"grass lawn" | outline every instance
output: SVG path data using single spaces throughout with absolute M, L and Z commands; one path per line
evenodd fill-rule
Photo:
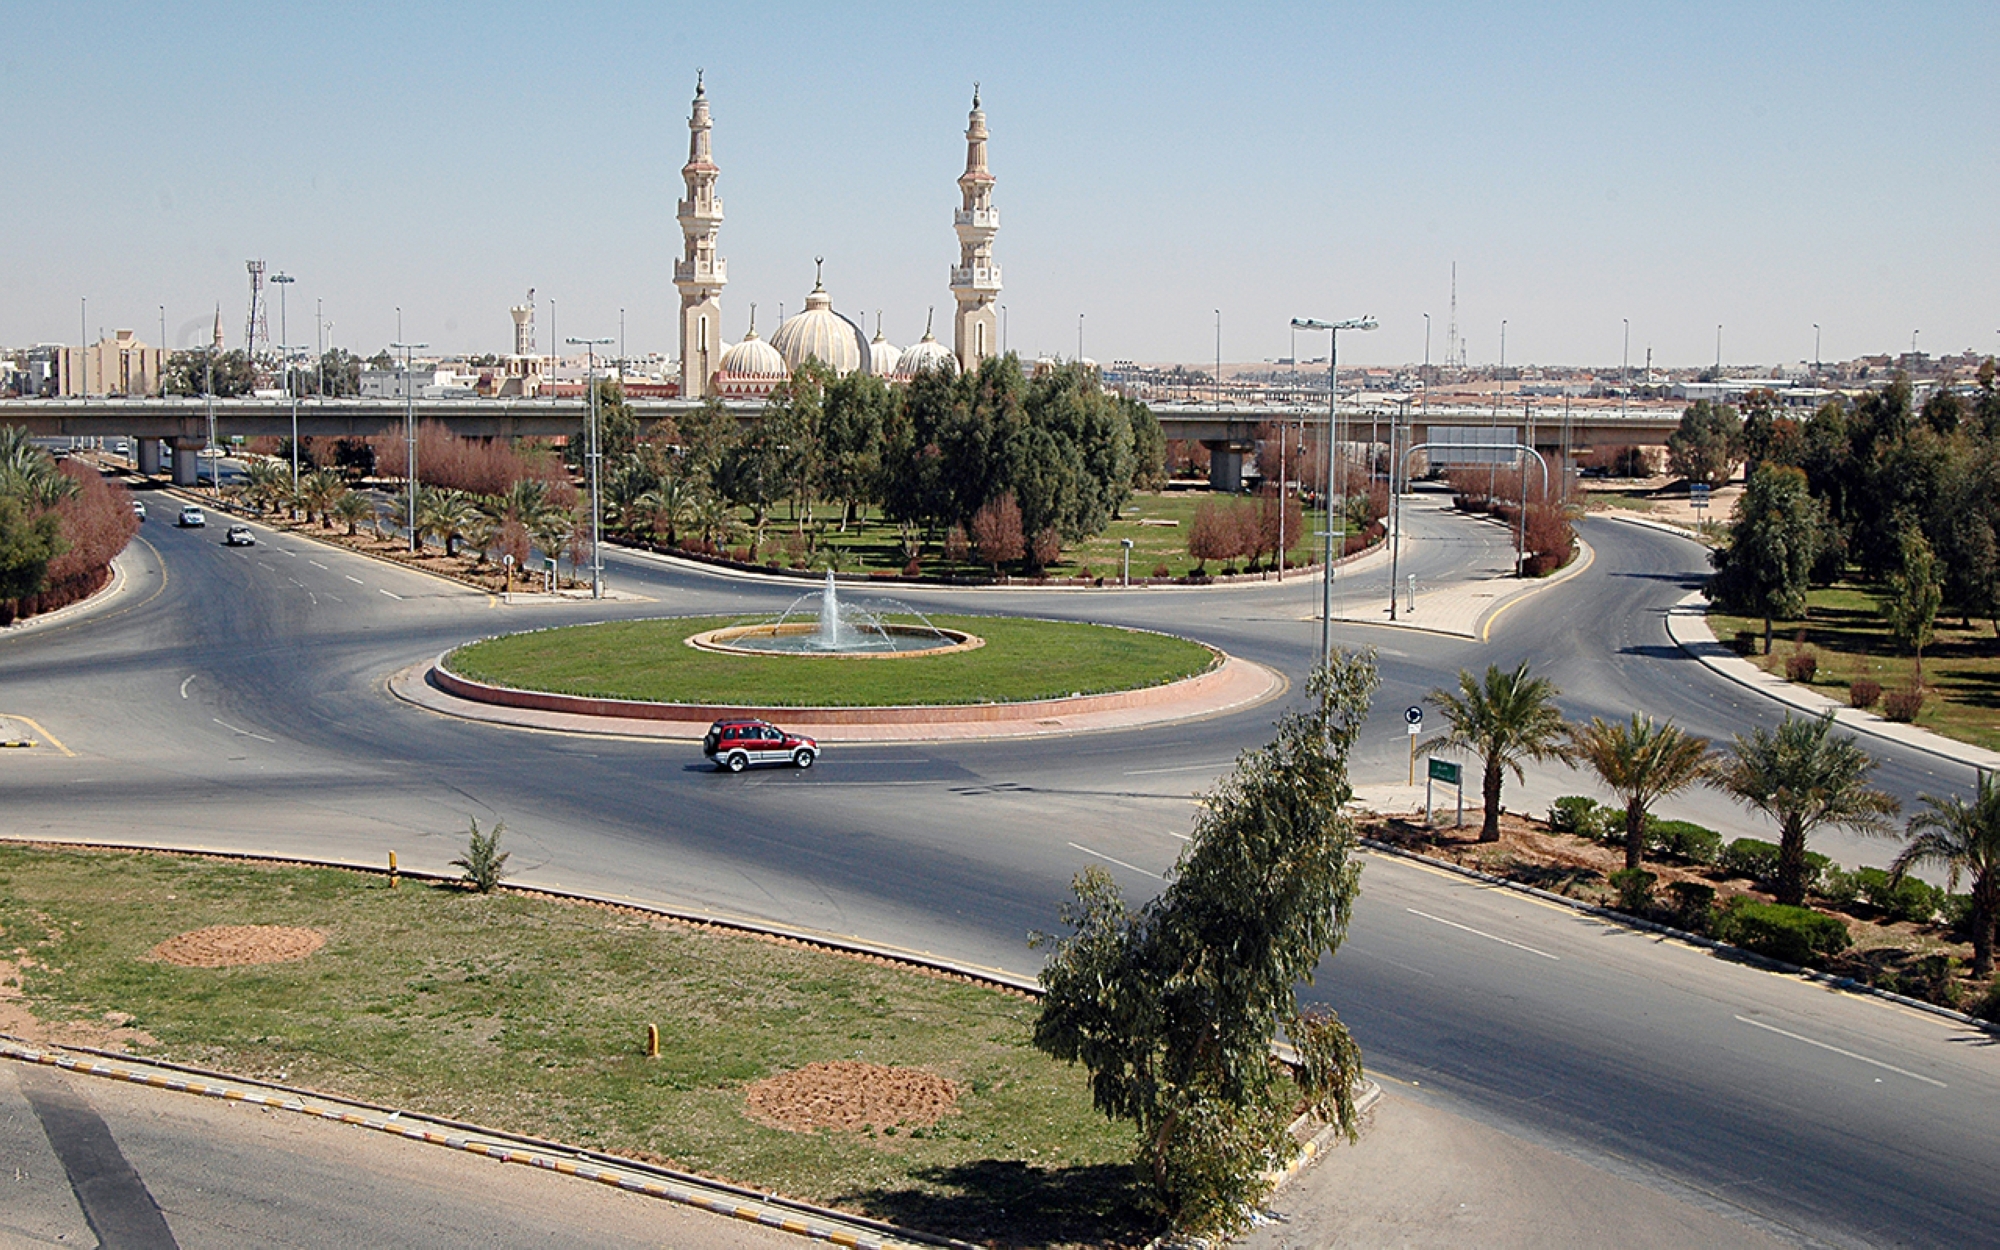
M 1214 497 L 1204 489 L 1136 493 L 1105 532 L 1065 552 L 1045 573 L 1052 578 L 1091 577 L 1115 581 L 1122 573 L 1122 539 L 1132 539 L 1131 575 L 1135 580 L 1150 577 L 1162 565 L 1170 577 L 1184 576 L 1196 566 L 1186 549 L 1194 515 L 1201 501 Z M 838 504 L 823 504 L 816 510 L 817 552 L 809 557 L 795 525 L 780 508 L 768 521 L 759 559 L 791 567 L 825 568 L 830 553 L 843 573 L 903 572 L 904 560 L 901 536 L 896 526 L 873 515 L 841 532 L 837 525 Z M 945 559 L 937 543 L 927 545 L 921 567 L 925 576 L 987 577 L 992 571 L 972 557 L 958 563 Z M 1287 568 L 1302 567 L 1318 550 L 1313 534 L 1323 528 L 1321 513 L 1309 511 L 1298 535 L 1288 535 Z M 743 531 L 747 533 L 748 513 L 740 513 Z M 1209 565 L 1209 573 L 1222 571 L 1219 565 Z
M 953 1235 L 1004 1237 L 1009 1244 L 1126 1241 L 1146 1231 L 1129 1180 L 1130 1133 L 1092 1111 L 1085 1073 L 1041 1056 L 1029 1043 L 1036 1006 L 1021 997 L 849 959 L 598 908 L 508 894 L 483 895 L 335 870 L 294 869 L 151 854 L 80 852 L 0 845 L 0 948 L 36 1017 L 54 1031 L 73 1021 L 103 1032 L 108 1014 L 131 1051 L 613 1151 Z M 816 1061 L 853 1060 L 926 1069 L 959 1085 L 958 1108 L 931 1128 L 792 1132 L 746 1114 L 745 1085 Z M 159 941 L 218 923 L 309 927 L 327 936 L 321 950 L 295 962 L 219 968 L 184 967 L 148 957 Z M 661 1056 L 643 1056 L 646 1023 L 661 1027 Z
M 1208 648 L 1182 639 L 1104 626 L 998 617 L 935 616 L 932 623 L 985 638 L 986 645 L 976 650 L 896 659 L 732 655 L 685 646 L 688 635 L 757 618 L 729 617 L 678 618 L 572 626 L 511 635 L 472 644 L 453 653 L 449 667 L 465 676 L 490 683 L 559 693 L 663 702 L 744 703 L 772 706 L 865 706 L 1009 702 L 1141 688 L 1200 674 L 1215 661 Z
M 1858 677 L 1873 678 L 1887 691 L 1909 687 L 1914 679 L 1914 658 L 1900 649 L 1879 610 L 1877 591 L 1850 582 L 1811 590 L 1805 622 L 1776 622 L 1772 655 L 1761 654 L 1762 620 L 1711 613 L 1709 619 L 1718 637 L 1728 641 L 1747 629 L 1758 635 L 1758 653 L 1748 657 L 1765 670 L 1783 676 L 1787 658 L 1801 649 L 1796 637 L 1803 628 L 1805 644 L 1819 655 L 1813 687 L 1844 702 L 1848 686 Z M 1939 621 L 1933 643 L 1924 650 L 1924 679 L 1930 694 L 1915 723 L 1959 740 L 2000 750 L 2000 645 L 1990 623 L 1974 622 L 1971 628 L 1961 628 L 1956 618 Z

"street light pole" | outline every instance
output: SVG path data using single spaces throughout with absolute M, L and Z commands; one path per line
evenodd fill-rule
M 1332 651 L 1331 625 L 1332 589 L 1334 575 L 1332 486 L 1333 482 L 1333 448 L 1337 416 L 1337 335 L 1340 330 L 1374 330 L 1379 324 L 1375 317 L 1368 315 L 1335 322 L 1313 319 L 1293 318 L 1291 324 L 1295 329 L 1327 330 L 1330 336 L 1329 363 L 1329 412 L 1324 461 L 1323 496 L 1325 523 L 1323 534 L 1323 551 L 1322 622 L 1320 656 L 1321 664 L 1330 664 Z
M 1821 328 L 1819 323 L 1812 323 L 1815 331 L 1814 373 L 1816 378 L 1821 370 Z
M 428 343 L 408 343 L 399 341 L 390 345 L 392 349 L 401 350 L 405 358 L 405 373 L 402 381 L 406 399 L 406 460 L 409 549 L 414 555 L 418 549 L 418 530 L 417 526 L 418 496 L 417 433 L 414 420 L 411 354 L 413 350 L 427 347 Z M 400 308 L 397 316 L 400 324 Z
M 612 342 L 610 338 L 572 338 L 566 341 L 571 345 L 585 345 L 588 352 L 588 383 L 590 394 L 587 456 L 589 464 L 592 536 L 591 541 L 592 599 L 603 599 L 601 548 L 601 525 L 599 468 L 600 458 L 594 354 L 595 347 Z
M 291 452 L 294 505 L 292 510 L 296 512 L 296 499 L 299 490 L 300 468 L 298 420 L 296 397 L 291 391 L 289 372 L 288 326 L 286 316 L 288 288 L 296 279 L 282 272 L 271 277 L 271 281 L 279 286 L 281 298 L 281 342 L 280 347 L 282 376 L 286 390 L 291 399 Z M 214 472 L 214 460 L 211 454 L 211 472 Z

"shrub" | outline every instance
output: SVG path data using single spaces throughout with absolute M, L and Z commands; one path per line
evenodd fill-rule
M 980 507 L 972 521 L 972 543 L 980 558 L 997 572 L 999 564 L 1020 559 L 1026 554 L 1026 542 L 1022 526 L 1022 516 L 1014 495 L 1010 492 Z
M 1924 690 L 1913 688 L 1887 692 L 1883 696 L 1883 715 L 1892 722 L 1905 723 L 1913 722 L 1921 710 L 1926 698 Z
M 1779 848 L 1777 844 L 1755 838 L 1739 838 L 1730 842 L 1723 850 L 1721 866 L 1732 875 L 1758 881 L 1774 879 L 1778 869 Z
M 1646 840 L 1648 847 L 1657 853 L 1669 854 L 1697 864 L 1713 866 L 1722 856 L 1722 838 L 1718 832 L 1688 821 L 1649 819 L 1646 828 Z
M 1608 809 L 1590 797 L 1573 795 L 1557 798 L 1550 807 L 1547 822 L 1552 831 L 1576 834 L 1594 839 L 1601 839 L 1609 822 Z
M 1617 892 L 1619 909 L 1629 913 L 1643 915 L 1651 909 L 1653 887 L 1657 879 L 1657 874 L 1641 869 L 1625 869 L 1610 874 L 1608 881 Z
M 1858 897 L 1893 920 L 1927 924 L 1946 907 L 1945 892 L 1917 878 L 1906 876 L 1897 882 L 1888 872 L 1878 868 L 1861 867 L 1846 875 L 1854 884 Z
M 1704 932 L 1711 926 L 1716 892 L 1713 886 L 1703 882 L 1682 880 L 1670 883 L 1667 890 L 1673 897 L 1673 907 L 1676 918 L 1685 928 L 1697 932 Z
M 1879 682 L 1868 678 L 1856 678 L 1850 683 L 1849 698 L 1850 706 L 1859 709 L 1868 709 L 1874 707 L 1881 697 L 1882 691 Z
M 1993 1022 L 2000 1022 L 2000 981 L 1996 981 L 1981 1000 L 1970 1008 L 1970 1013 L 1981 1019 Z
M 1802 684 L 1811 682 L 1816 674 L 1818 661 L 1816 653 L 1808 648 L 1796 652 L 1786 659 L 1786 674 L 1789 681 Z
M 922 573 L 922 566 L 918 559 L 912 558 L 904 566 L 902 574 L 905 578 L 914 579 L 921 577 Z
M 1060 558 L 1062 549 L 1059 532 L 1053 527 L 1045 527 L 1034 535 L 1030 548 L 1031 559 L 1036 569 L 1044 569 L 1055 563 Z
M 1973 915 L 1973 896 L 1969 893 L 1950 893 L 1945 896 L 1942 910 L 1944 922 L 1955 934 L 1965 940 L 1970 940 Z
M 1730 647 L 1738 656 L 1749 656 L 1755 654 L 1761 641 L 1761 633 L 1753 629 L 1744 629 L 1737 632 L 1730 642 Z
M 1796 965 L 1807 965 L 1845 950 L 1852 943 L 1846 923 L 1838 918 L 1806 908 L 1743 899 L 1717 915 L 1716 931 L 1718 938 L 1771 958 Z
M 1815 893 L 1822 900 L 1837 907 L 1848 908 L 1854 905 L 1859 898 L 1860 888 L 1856 875 L 1833 866 L 1823 873 Z
M 1172 572 L 1170 567 L 1164 563 L 1158 563 L 1152 571 L 1151 577 L 1155 579 L 1168 579 L 1172 577 Z
M 963 525 L 954 524 L 946 532 L 943 543 L 944 557 L 955 563 L 964 563 L 970 555 L 970 543 Z
M 478 893 L 489 893 L 498 887 L 505 874 L 505 865 L 511 853 L 498 851 L 499 842 L 504 829 L 504 822 L 496 822 L 489 833 L 482 834 L 474 818 L 470 823 L 470 835 L 465 855 L 452 861 L 452 865 L 463 868 L 463 882 Z

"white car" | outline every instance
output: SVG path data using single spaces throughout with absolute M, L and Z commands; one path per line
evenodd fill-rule
M 248 526 L 240 524 L 235 524 L 228 527 L 225 536 L 225 545 L 232 546 L 250 546 L 255 544 L 256 540 L 254 534 Z
M 205 527 L 206 521 L 205 513 L 202 508 L 190 505 L 181 508 L 177 521 L 177 526 L 184 528 L 197 527 Z
M 147 510 L 145 502 L 142 500 L 134 499 L 132 502 L 133 512 L 138 521 L 142 523 L 146 521 L 147 517 Z

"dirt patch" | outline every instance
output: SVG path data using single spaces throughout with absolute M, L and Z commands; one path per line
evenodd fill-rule
M 26 956 L 14 961 L 0 959 L 0 1033 L 29 1043 L 122 1051 L 133 1045 L 157 1046 L 157 1039 L 143 1030 L 129 1027 L 132 1017 L 121 1011 L 108 1011 L 99 1019 L 44 1021 L 29 1009 L 23 989 L 24 973 L 36 964 Z
M 822 1128 L 850 1131 L 898 1126 L 928 1126 L 954 1110 L 960 1090 L 955 1083 L 925 1070 L 846 1060 L 816 1063 L 751 1084 L 745 1094 L 748 1112 L 761 1122 L 790 1131 L 809 1131 Z
M 162 941 L 149 952 L 151 958 L 186 967 L 224 967 L 284 962 L 305 958 L 319 949 L 325 942 L 325 935 L 317 930 L 281 926 L 249 925 L 245 926 L 212 926 L 180 934 Z

